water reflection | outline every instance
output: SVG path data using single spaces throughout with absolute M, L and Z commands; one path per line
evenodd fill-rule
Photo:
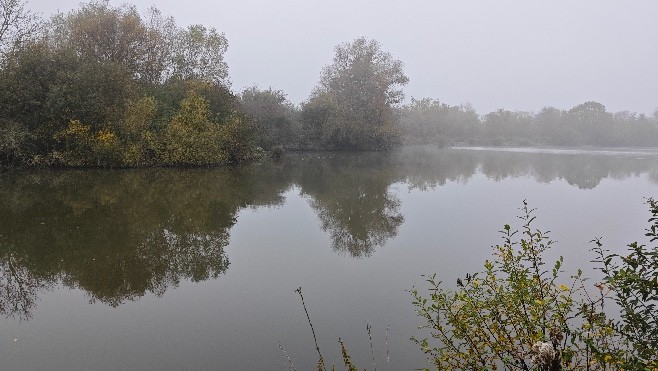
M 229 241 L 229 231 L 236 221 L 236 213 L 245 206 L 277 205 L 283 201 L 281 195 L 287 184 L 281 185 L 271 171 L 235 170 L 155 170 L 115 172 L 80 171 L 46 172 L 12 176 L 3 179 L 0 194 L 0 207 L 8 212 L 0 214 L 0 267 L 2 275 L 0 298 L 0 311 L 7 316 L 29 318 L 38 292 L 55 282 L 85 290 L 92 302 L 97 300 L 112 306 L 142 297 L 148 292 L 161 295 L 170 287 L 178 285 L 181 280 L 200 281 L 217 277 L 227 270 L 229 261 L 224 250 Z
M 596 152 L 578 151 L 561 151 L 557 150 L 541 152 L 519 150 L 515 151 L 455 149 L 437 150 L 426 147 L 409 147 L 397 151 L 397 165 L 403 171 L 400 178 L 414 188 L 425 189 L 440 186 L 450 181 L 466 183 L 478 172 L 495 181 L 519 177 L 533 177 L 537 182 L 546 183 L 560 179 L 580 189 L 591 189 L 599 185 L 603 179 L 622 179 L 648 174 L 651 181 L 658 184 L 658 152 L 644 151 L 640 153 L 617 151 Z
M 0 258 L 0 287 L 2 291 L 0 294 L 0 313 L 8 317 L 17 317 L 23 319 L 27 319 L 31 318 L 31 310 L 35 305 L 38 293 L 48 286 L 48 282 L 44 282 L 30 272 L 28 268 L 19 261 L 11 254 L 4 253 Z
M 312 160 L 302 162 L 303 171 L 297 180 L 302 194 L 309 198 L 310 204 L 317 214 L 321 222 L 321 228 L 330 234 L 332 239 L 332 247 L 335 251 L 348 254 L 353 257 L 366 257 L 372 254 L 375 248 L 382 245 L 390 238 L 395 236 L 404 219 L 400 212 L 400 201 L 389 189 L 391 184 L 396 181 L 396 169 L 391 164 L 391 155 L 376 153 L 352 154 L 347 153 L 328 156 L 319 162 Z
M 284 203 L 284 193 L 294 187 L 298 188 L 320 220 L 320 228 L 331 236 L 334 251 L 354 257 L 367 257 L 396 235 L 404 221 L 400 200 L 391 185 L 398 183 L 421 191 L 443 186 L 448 182 L 468 183 L 478 172 L 495 181 L 516 177 L 531 177 L 545 183 L 560 179 L 580 189 L 592 189 L 608 178 L 617 179 L 645 175 L 651 182 L 658 183 L 658 157 L 650 153 L 639 156 L 620 153 L 611 155 L 501 152 L 415 147 L 387 153 L 335 154 L 291 154 L 281 161 L 233 169 L 172 169 L 117 171 L 49 171 L 1 174 L 0 183 L 0 271 L 0 313 L 10 317 L 29 318 L 41 292 L 59 284 L 84 290 L 91 301 L 98 301 L 114 306 L 150 293 L 160 295 L 183 280 L 200 281 L 220 277 L 230 266 L 225 250 L 239 211 L 248 207 L 276 206 Z

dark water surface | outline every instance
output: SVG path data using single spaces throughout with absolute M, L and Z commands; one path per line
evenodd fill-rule
M 4 370 L 181 370 L 288 370 L 288 362 L 278 343 L 287 351 L 298 370 L 312 369 L 317 358 L 306 316 L 294 289 L 301 286 L 326 361 L 340 363 L 338 337 L 342 337 L 359 366 L 374 370 L 366 324 L 371 324 L 377 370 L 424 368 L 424 356 L 409 340 L 420 323 L 405 289 L 424 287 L 422 274 L 434 273 L 450 284 L 466 272 L 476 270 L 491 253 L 490 246 L 501 241 L 498 232 L 506 222 L 518 226 L 515 216 L 524 198 L 537 209 L 537 227 L 549 231 L 558 242 L 552 254 L 565 256 L 567 269 L 590 266 L 589 240 L 601 236 L 609 249 L 620 250 L 631 241 L 641 239 L 649 214 L 642 197 L 658 196 L 658 155 L 650 151 L 596 151 L 448 149 L 417 147 L 386 153 L 336 154 L 290 154 L 280 161 L 234 169 L 159 169 L 115 171 L 36 171 L 0 174 L 0 359 Z

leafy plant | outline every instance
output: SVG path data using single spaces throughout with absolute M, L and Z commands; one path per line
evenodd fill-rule
M 562 270 L 563 258 L 557 259 L 552 266 L 547 266 L 543 256 L 554 244 L 547 233 L 533 228 L 533 211 L 524 200 L 520 218 L 523 223 L 520 234 L 507 225 L 502 229 L 503 243 L 494 247 L 494 259 L 485 261 L 483 272 L 469 274 L 457 280 L 457 288 L 453 291 L 447 288 L 433 275 L 426 280 L 430 285 L 428 298 L 415 289 L 411 291 L 418 315 L 427 322 L 422 328 L 429 330 L 433 340 L 412 338 L 431 358 L 430 362 L 438 369 L 456 369 L 487 370 L 501 368 L 508 370 L 522 370 L 601 369 L 615 360 L 617 346 L 608 321 L 603 313 L 603 297 L 591 297 L 585 288 L 586 281 L 580 269 L 576 275 L 565 278 Z
M 641 369 L 649 365 L 653 371 L 658 369 L 658 250 L 635 242 L 628 245 L 628 255 L 609 254 L 607 250 L 603 250 L 601 240 L 597 238 L 594 250 L 600 258 L 595 261 L 601 264 L 600 270 L 605 274 L 604 284 L 612 290 L 614 301 L 620 309 L 620 320 L 615 321 L 613 326 L 616 333 L 626 341 L 627 349 L 621 361 L 621 366 L 625 369 Z M 647 199 L 651 214 L 649 221 L 650 225 L 645 235 L 650 238 L 650 242 L 658 240 L 658 202 L 652 198 Z

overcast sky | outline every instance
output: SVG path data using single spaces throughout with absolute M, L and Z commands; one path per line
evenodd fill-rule
M 294 104 L 305 100 L 319 79 L 321 68 L 331 62 L 335 45 L 363 36 L 378 40 L 384 49 L 403 62 L 410 81 L 405 88 L 407 99 L 430 97 L 449 104 L 471 103 L 481 115 L 499 108 L 536 111 L 547 105 L 566 109 L 589 100 L 601 102 L 611 111 L 628 110 L 651 115 L 658 106 L 658 0 L 516 0 L 459 0 L 447 1 L 413 0 L 395 1 L 373 0 L 224 0 L 170 0 L 148 1 L 131 1 L 142 11 L 154 4 L 165 15 L 172 15 L 180 26 L 199 24 L 215 27 L 228 38 L 229 48 L 226 57 L 233 89 L 237 91 L 255 84 L 263 88 L 272 87 L 285 92 Z M 28 0 L 28 8 L 48 16 L 59 10 L 66 12 L 78 6 L 79 0 Z M 120 5 L 126 1 L 111 0 L 112 5 Z

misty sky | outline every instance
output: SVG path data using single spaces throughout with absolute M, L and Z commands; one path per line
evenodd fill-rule
M 148 1 L 134 0 L 134 4 L 142 11 L 154 4 L 166 15 L 173 15 L 179 25 L 200 24 L 215 27 L 227 36 L 230 45 L 226 57 L 233 90 L 256 84 L 263 88 L 271 87 L 284 91 L 292 102 L 298 103 L 306 99 L 319 79 L 321 68 L 331 62 L 334 45 L 362 36 L 375 39 L 396 58 L 403 61 L 410 81 L 405 90 L 407 99 L 431 97 L 449 104 L 471 103 L 480 115 L 501 108 L 516 110 L 539 111 L 544 105 L 567 109 L 588 100 L 600 101 L 611 111 L 627 110 L 650 114 L 658 107 L 658 0 L 549 0 L 487 1 L 455 0 L 451 1 L 409 0 L 402 1 L 358 0 L 321 1 L 317 0 L 170 0 Z M 48 16 L 59 10 L 66 12 L 78 6 L 79 0 L 28 0 L 28 8 Z M 126 1 L 111 0 L 112 5 L 120 5 Z

